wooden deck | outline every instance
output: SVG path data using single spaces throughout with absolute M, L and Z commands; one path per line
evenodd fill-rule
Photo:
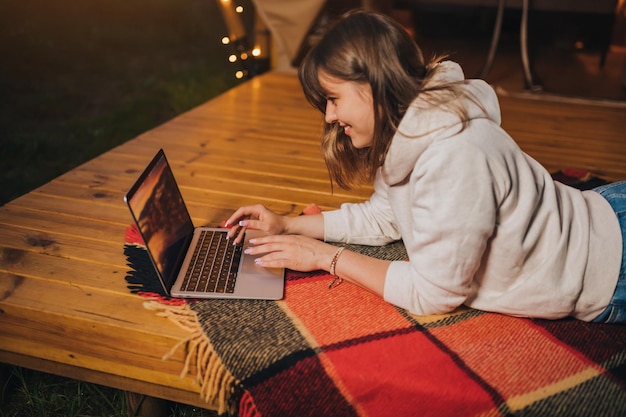
M 349 193 L 337 188 L 332 195 L 319 147 L 322 116 L 305 102 L 294 74 L 269 73 L 254 79 L 193 110 L 110 151 L 18 199 L 0 208 L 0 361 L 184 403 L 212 408 L 201 400 L 192 376 L 180 378 L 185 353 L 179 350 L 168 362 L 161 359 L 184 336 L 186 331 L 143 307 L 142 299 L 128 292 L 124 278 L 126 269 L 123 247 L 124 230 L 132 220 L 121 198 L 160 146 L 166 151 L 195 223 L 216 225 L 241 205 L 260 202 L 283 214 L 296 214 L 313 201 L 325 209 L 337 207 L 342 201 L 363 201 L 371 191 L 367 188 Z M 610 180 L 626 180 L 626 109 L 502 98 L 504 126 L 528 153 L 552 170 L 568 167 L 586 168 Z

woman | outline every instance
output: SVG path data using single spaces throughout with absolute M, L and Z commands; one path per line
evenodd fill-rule
M 344 280 L 361 286 L 418 315 L 448 313 L 463 304 L 473 308 L 519 316 L 555 319 L 570 316 L 587 321 L 626 321 L 626 264 L 622 241 L 626 224 L 626 183 L 616 183 L 599 190 L 583 192 L 553 181 L 549 173 L 521 150 L 500 125 L 500 109 L 494 90 L 482 80 L 465 80 L 460 65 L 438 58 L 426 63 L 418 46 L 399 25 L 384 15 L 356 10 L 341 17 L 307 56 L 298 71 L 306 98 L 326 117 L 322 145 L 331 180 L 344 188 L 374 181 L 374 194 L 363 204 L 343 204 L 339 210 L 298 217 L 282 217 L 260 205 L 239 208 L 226 222 L 237 242 L 247 226 L 265 231 L 270 235 L 253 241 L 248 253 L 259 254 L 258 265 L 306 271 L 324 269 L 337 277 L 332 286 Z M 405 244 L 410 262 L 374 259 L 324 242 L 382 245 L 401 239 Z

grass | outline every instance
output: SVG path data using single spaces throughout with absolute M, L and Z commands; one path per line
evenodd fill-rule
M 0 93 L 0 205 L 20 196 L 80 164 L 160 124 L 240 83 L 233 76 L 235 69 L 227 60 L 229 52 L 219 41 L 226 31 L 216 1 L 204 0 L 3 0 L 0 4 Z M 124 416 L 128 413 L 122 391 L 2 364 L 0 416 Z M 169 414 L 176 416 L 200 416 L 215 415 L 207 411 L 172 403 Z M 250 12 L 243 17 L 248 28 L 253 20 Z M 252 10 L 251 0 L 241 0 L 246 10 Z
M 220 42 L 222 34 L 226 32 L 216 2 L 208 0 L 56 0 L 4 0 L 0 8 L 0 55 L 4 61 L 0 68 L 0 158 L 3 173 L 0 182 L 0 205 L 50 180 L 72 168 L 137 135 L 164 122 L 235 85 L 234 70 L 227 60 L 228 51 Z
M 133 414 L 133 410 L 128 410 L 125 400 L 124 392 L 111 388 L 60 377 L 17 367 L 6 366 L 5 376 L 8 376 L 1 387 L 0 417 L 84 417 L 91 416 L 114 417 L 125 417 Z M 169 415 L 180 417 L 218 417 L 215 412 L 181 404 L 168 402 Z
M 126 409 L 123 392 L 93 384 L 89 384 L 35 372 L 20 368 L 13 367 L 8 370 L 8 378 L 3 388 L 3 398 L 11 398 L 1 408 L 0 417 L 59 416 L 126 416 Z

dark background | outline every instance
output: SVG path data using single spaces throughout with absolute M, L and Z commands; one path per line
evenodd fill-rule
M 229 49 L 220 43 L 226 31 L 215 0 L 2 0 L 0 9 L 0 205 L 50 180 L 77 165 L 201 103 L 240 82 L 233 77 L 234 67 L 227 60 Z M 243 17 L 251 21 L 252 7 L 246 7 Z

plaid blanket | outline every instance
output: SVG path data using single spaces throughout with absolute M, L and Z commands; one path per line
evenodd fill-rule
M 189 363 L 194 364 L 206 399 L 221 404 L 219 412 L 247 416 L 494 416 L 507 415 L 626 416 L 626 326 L 583 323 L 576 320 L 547 321 L 516 318 L 464 308 L 442 316 L 416 317 L 353 285 L 343 284 L 329 291 L 330 276 L 326 272 L 302 273 L 287 271 L 285 298 L 280 301 L 230 300 L 210 300 L 183 302 L 160 296 L 149 308 L 158 310 L 177 321 L 190 316 L 201 330 L 185 341 Z M 150 262 L 140 245 L 126 244 L 131 266 Z M 150 298 L 158 295 L 141 293 Z
M 132 290 L 150 299 L 145 306 L 189 328 L 191 336 L 172 349 L 186 348 L 187 363 L 181 374 L 195 373 L 204 398 L 219 408 L 219 413 L 250 417 L 277 416 L 626 416 L 626 326 L 587 323 L 571 319 L 554 321 L 517 318 L 465 308 L 440 316 L 416 317 L 353 285 L 345 283 L 329 291 L 330 276 L 325 272 L 302 273 L 287 271 L 285 298 L 279 301 L 227 300 L 182 301 L 165 297 L 150 283 L 155 277 L 137 234 L 131 227 L 126 236 L 125 249 L 131 268 L 127 279 Z M 383 248 L 355 247 L 349 249 L 388 259 L 402 259 L 407 256 L 399 243 Z

